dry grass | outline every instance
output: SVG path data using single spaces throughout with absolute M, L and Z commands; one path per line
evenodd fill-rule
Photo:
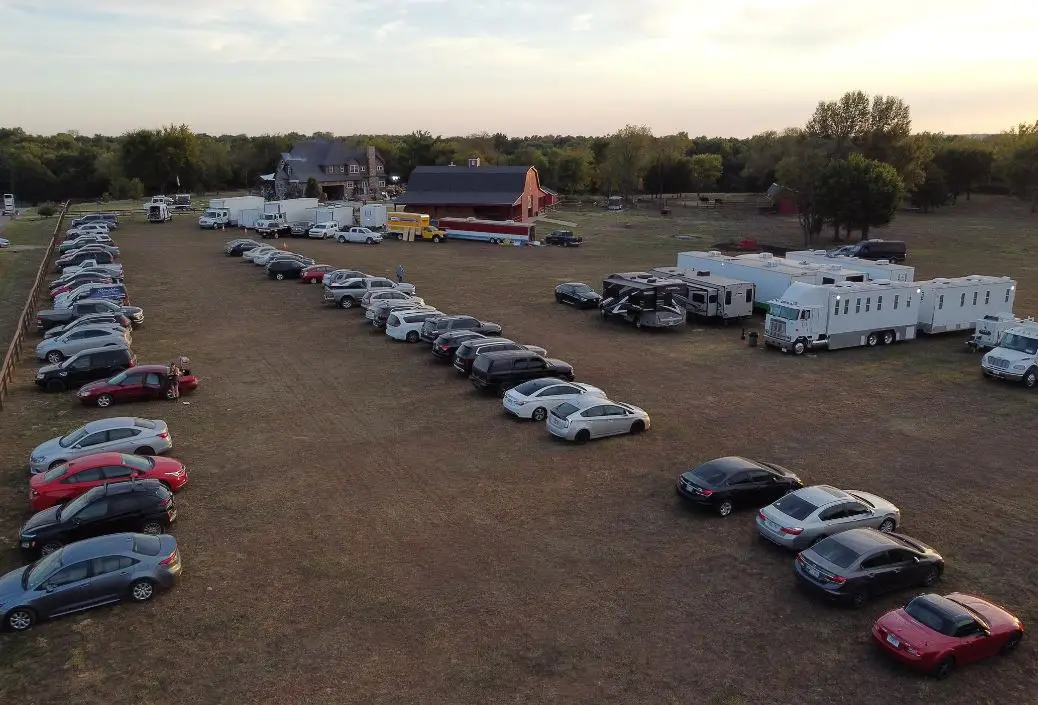
M 581 250 L 496 248 L 472 243 L 354 245 L 288 241 L 289 246 L 334 264 L 388 274 L 401 262 L 422 295 L 443 309 L 469 312 L 504 324 L 506 334 L 571 362 L 581 378 L 651 411 L 655 427 L 647 434 L 570 447 L 550 441 L 542 427 L 513 421 L 419 347 L 391 343 L 362 324 L 356 312 L 321 308 L 316 288 L 264 279 L 259 269 L 219 254 L 227 234 L 199 233 L 186 217 L 164 226 L 132 225 L 119 232 L 133 302 L 146 308 L 147 324 L 134 338 L 142 362 L 190 354 L 204 384 L 188 405 L 141 404 L 125 412 L 167 418 L 191 477 L 176 530 L 187 567 L 180 587 L 145 607 L 121 606 L 42 625 L 31 635 L 0 636 L 0 697 L 4 702 L 511 703 L 830 703 L 834 692 L 853 693 L 854 703 L 1003 703 L 1033 699 L 1035 646 L 936 684 L 893 668 L 867 642 L 874 617 L 906 597 L 896 594 L 855 613 L 822 606 L 795 591 L 789 558 L 754 538 L 751 512 L 724 520 L 687 511 L 673 498 L 673 479 L 689 465 L 719 455 L 741 453 L 798 468 L 807 480 L 875 491 L 903 507 L 905 531 L 937 546 L 950 562 L 943 590 L 962 589 L 990 596 L 1032 622 L 1038 619 L 1038 567 L 1031 558 L 1036 505 L 1034 443 L 1038 397 L 1013 386 L 985 382 L 958 335 L 880 349 L 842 351 L 801 359 L 747 348 L 735 328 L 694 327 L 680 333 L 643 333 L 553 304 L 550 287 L 563 279 L 598 283 L 606 273 L 673 263 L 676 252 L 700 246 L 674 237 L 692 233 L 708 243 L 738 234 L 793 244 L 796 225 L 785 219 L 759 217 L 614 215 L 587 210 L 558 213 L 589 241 Z M 1020 281 L 1019 311 L 1038 309 L 1038 272 L 1023 257 L 1036 221 L 980 200 L 939 214 L 903 216 L 885 237 L 906 239 L 920 274 L 1010 273 Z M 32 366 L 26 363 L 0 423 L 0 511 L 1 569 L 18 565 L 12 541 L 26 509 L 24 462 L 33 444 L 101 413 L 31 389 Z
M 28 290 L 38 269 L 42 257 L 53 232 L 57 218 L 49 218 L 41 220 L 31 219 L 4 222 L 0 227 L 0 235 L 11 242 L 11 247 L 0 250 L 0 355 L 5 354 L 25 303 Z

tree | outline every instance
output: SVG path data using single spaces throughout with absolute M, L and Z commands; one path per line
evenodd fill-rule
M 776 181 L 796 193 L 798 212 L 798 219 L 804 238 L 804 245 L 809 248 L 813 246 L 824 225 L 824 219 L 819 210 L 817 200 L 818 175 L 828 162 L 828 157 L 822 145 L 815 139 L 805 133 L 801 132 L 791 136 L 795 147 L 776 165 L 775 174 Z
M 935 163 L 942 170 L 951 195 L 951 203 L 955 204 L 959 195 L 965 193 L 968 202 L 972 190 L 978 185 L 985 182 L 990 177 L 994 158 L 993 152 L 980 145 L 958 145 L 952 144 L 938 149 L 934 156 Z
M 692 184 L 692 189 L 698 195 L 703 191 L 713 189 L 722 175 L 723 165 L 722 155 L 718 154 L 696 154 L 690 158 L 690 177 Z
M 904 184 L 897 172 L 891 165 L 867 158 L 859 154 L 852 154 L 847 160 L 832 160 L 819 174 L 816 186 L 816 208 L 819 216 L 833 225 L 836 233 L 842 225 L 849 235 L 853 230 L 860 230 L 863 239 L 868 239 L 871 228 L 884 226 L 891 221 L 904 195 Z
M 999 169 L 1009 186 L 1012 193 L 1022 199 L 1030 202 L 1030 213 L 1038 212 L 1038 120 L 1033 125 L 1021 124 L 1000 136 L 999 145 Z
M 304 196 L 308 198 L 320 198 L 322 194 L 320 187 L 317 181 L 314 177 L 309 177 L 306 183 Z
M 555 181 L 552 185 L 562 193 L 571 194 L 586 193 L 589 185 L 593 170 L 592 164 L 593 158 L 589 150 L 572 149 L 563 152 L 556 166 Z
M 653 138 L 650 128 L 643 126 L 627 125 L 612 136 L 605 151 L 605 160 L 603 166 L 603 175 L 609 187 L 616 187 L 624 199 L 639 189 L 644 171 L 650 157 L 650 150 Z
M 648 168 L 652 174 L 652 192 L 658 195 L 661 203 L 668 184 L 668 178 L 669 172 L 677 161 L 683 158 L 693 145 L 687 133 L 681 132 L 673 135 L 653 137 L 650 148 L 652 165 Z M 644 179 L 646 188 L 649 189 L 649 172 Z M 670 188 L 674 192 L 676 184 L 670 183 Z
M 950 199 L 950 194 L 943 170 L 934 161 L 927 167 L 924 181 L 913 190 L 910 196 L 911 203 L 925 212 L 929 212 L 932 208 L 936 208 L 947 204 Z

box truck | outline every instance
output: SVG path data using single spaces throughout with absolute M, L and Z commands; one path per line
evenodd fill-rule
M 931 334 L 974 329 L 978 318 L 986 314 L 1011 313 L 1015 299 L 1016 283 L 1011 278 L 979 275 L 970 275 L 965 277 L 947 278 L 936 278 L 916 283 L 921 293 L 918 324 L 921 332 Z
M 388 223 L 388 210 L 386 206 L 382 204 L 368 204 L 361 206 L 359 214 L 359 225 L 374 230 L 384 230 Z
M 312 210 L 313 216 L 308 216 L 304 219 L 311 221 L 316 224 L 334 222 L 342 229 L 348 228 L 354 225 L 354 210 L 353 206 L 337 205 L 332 206 L 328 205 Z
M 284 216 L 284 220 L 288 222 L 308 220 L 308 215 L 311 210 L 320 206 L 318 198 L 298 198 L 279 201 L 268 202 L 264 208 L 264 213 L 269 214 L 278 214 Z
M 423 240 L 440 243 L 446 240 L 446 232 L 437 227 L 431 225 L 430 215 L 418 213 L 411 213 L 400 211 L 390 211 L 387 215 L 387 222 L 386 231 L 388 236 L 407 241 L 416 241 Z
M 677 259 L 677 267 L 681 269 L 708 271 L 715 275 L 747 282 L 754 285 L 754 306 L 766 311 L 772 301 L 779 298 L 792 284 L 798 282 L 817 285 L 832 284 L 840 281 L 863 282 L 868 278 L 865 273 L 844 269 L 837 265 L 802 264 L 777 258 L 772 253 L 760 253 L 737 256 L 727 256 L 718 251 L 691 251 L 679 253 Z
M 805 251 L 792 251 L 785 254 L 784 259 L 795 262 L 828 265 L 839 265 L 844 269 L 863 272 L 867 274 L 871 280 L 885 279 L 893 281 L 913 281 L 915 277 L 914 267 L 899 264 L 895 264 L 888 260 L 871 260 L 854 257 L 828 254 L 825 250 L 807 250 Z
M 688 294 L 685 306 L 689 314 L 702 318 L 718 318 L 724 320 L 745 318 L 752 315 L 754 304 L 754 287 L 752 283 L 720 276 L 707 270 L 685 269 L 674 267 L 661 267 L 653 269 L 650 273 L 659 277 L 683 281 L 688 286 Z
M 207 209 L 198 220 L 199 226 L 204 229 L 239 225 L 242 210 L 258 209 L 262 212 L 264 205 L 264 197 L 256 196 L 242 196 L 240 197 L 211 199 Z
M 1021 383 L 1028 388 L 1038 387 L 1038 323 L 1032 320 L 1028 320 L 1006 330 L 995 347 L 982 358 L 981 367 L 984 375 Z

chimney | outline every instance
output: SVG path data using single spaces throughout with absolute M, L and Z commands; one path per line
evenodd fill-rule
M 367 173 L 368 188 L 365 190 L 370 194 L 376 194 L 376 200 L 381 198 L 381 191 L 378 187 L 378 179 L 376 149 L 372 146 L 367 146 L 366 151 Z
M 480 168 L 480 158 L 477 156 L 471 156 L 468 160 L 468 168 Z

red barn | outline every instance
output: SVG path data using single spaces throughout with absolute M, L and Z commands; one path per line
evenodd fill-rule
M 409 178 L 406 192 L 394 200 L 409 211 L 428 214 L 433 219 L 444 217 L 523 221 L 536 217 L 546 208 L 557 203 L 558 197 L 554 192 L 548 191 L 541 186 L 537 169 L 531 166 L 482 166 L 478 157 L 469 158 L 468 167 L 446 166 L 421 166 L 414 169 Z

